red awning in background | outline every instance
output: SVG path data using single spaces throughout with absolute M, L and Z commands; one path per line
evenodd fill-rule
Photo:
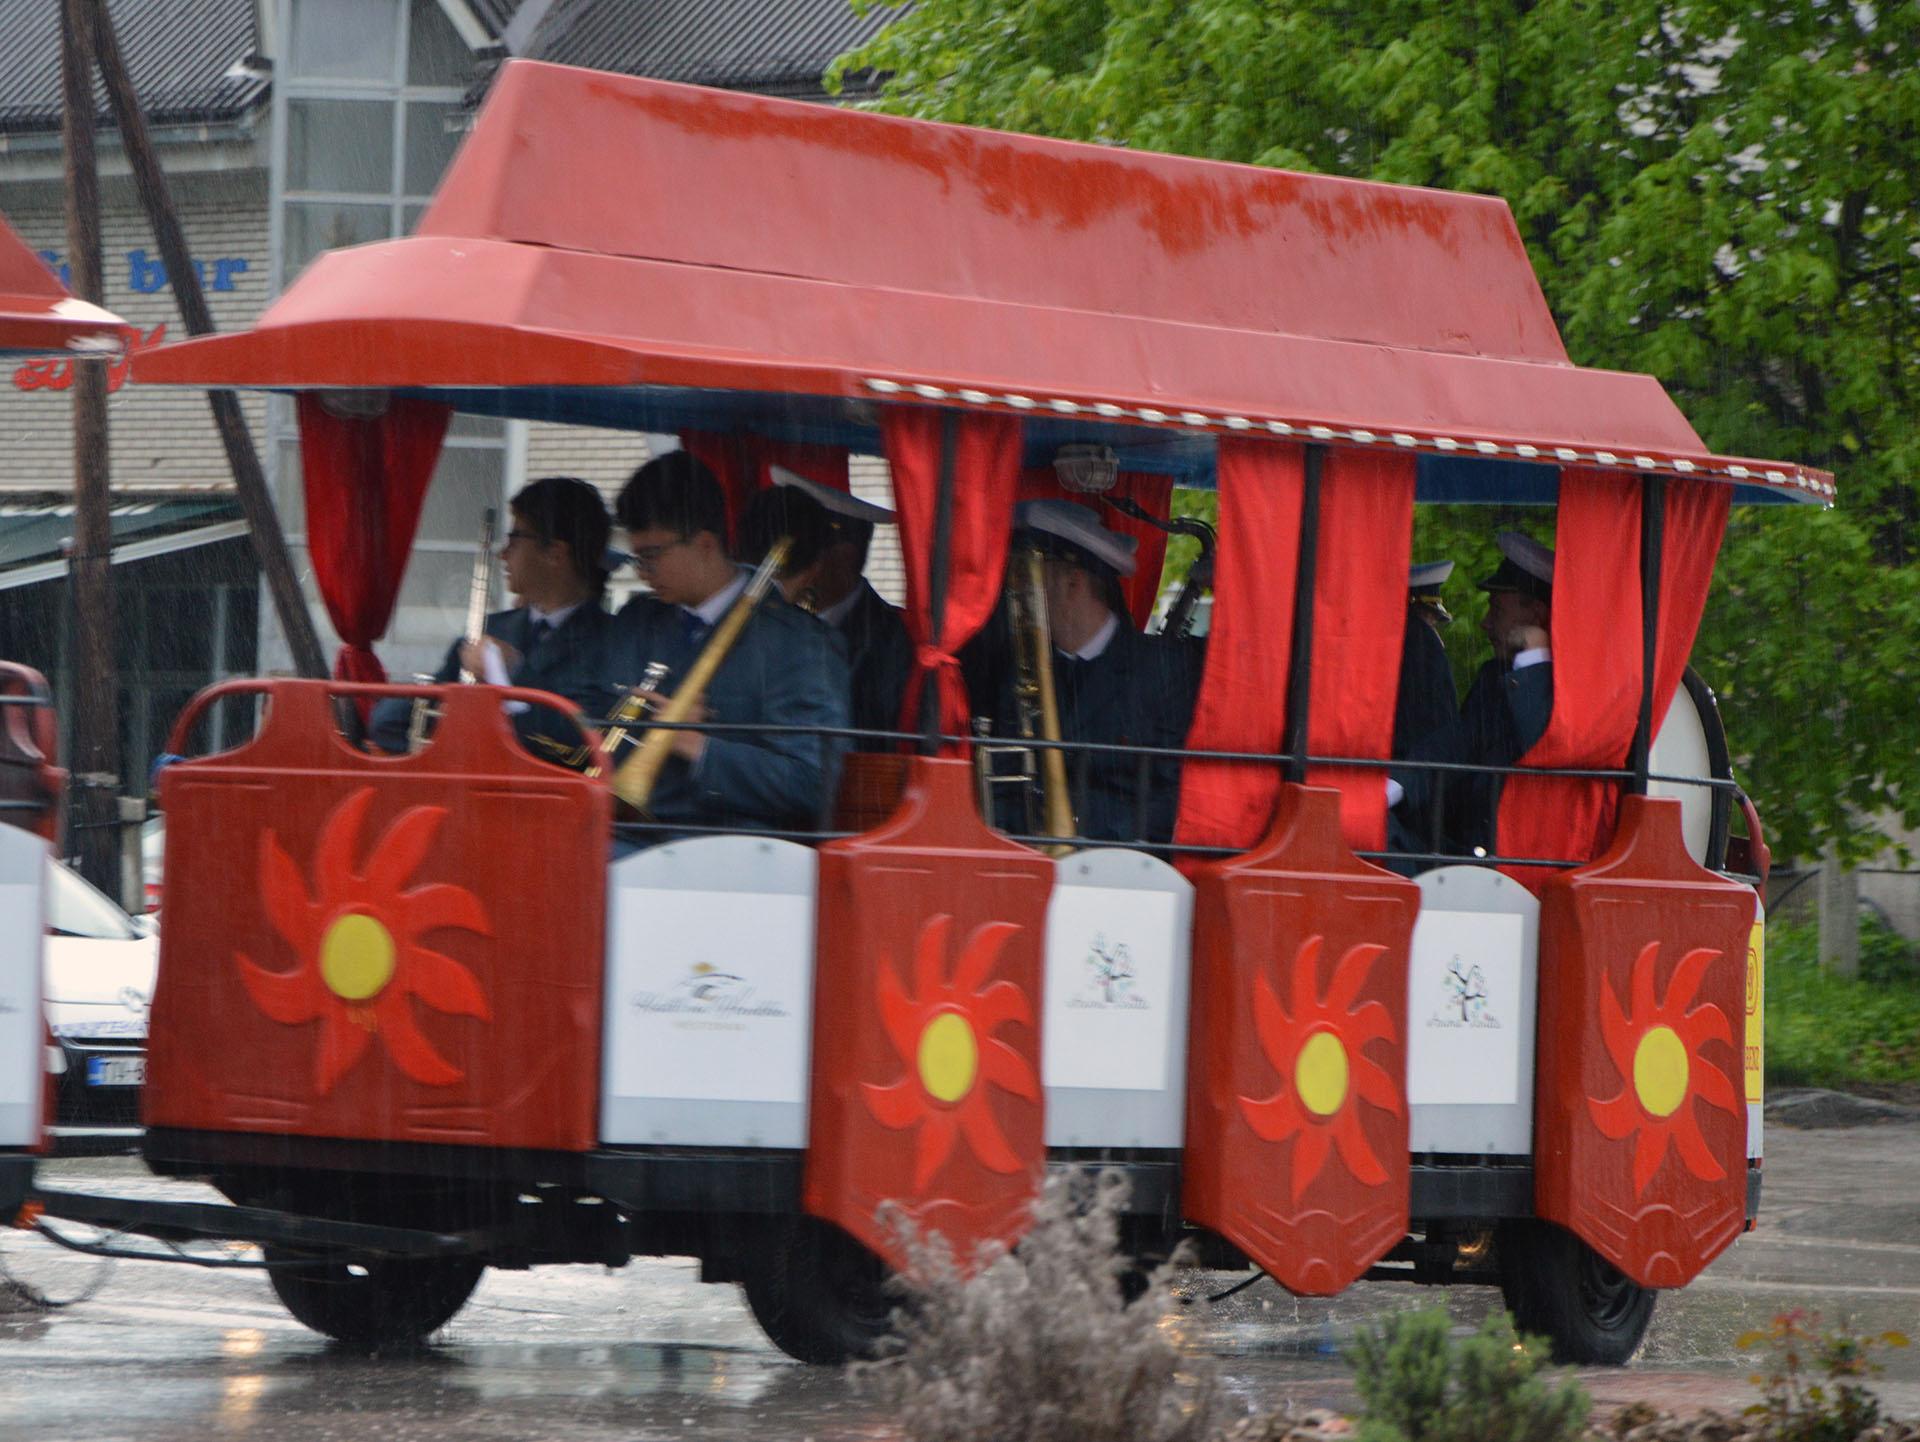
M 10 355 L 87 354 L 116 356 L 124 350 L 128 326 L 111 312 L 72 297 L 41 259 L 0 219 L 0 352 Z
M 1339 444 L 1669 470 L 1775 485 L 1806 500 L 1831 497 L 1827 477 L 1792 465 L 1715 459 L 1652 377 L 1582 369 L 1569 363 L 1507 207 L 1502 200 L 1038 139 L 518 61 L 506 66 L 415 236 L 332 253 L 319 259 L 249 332 L 168 346 L 137 358 L 136 381 L 225 387 L 682 387 L 956 404 L 998 412 L 1313 439 Z

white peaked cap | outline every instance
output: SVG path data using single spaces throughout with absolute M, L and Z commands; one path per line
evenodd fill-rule
M 1076 547 L 1121 576 L 1131 576 L 1136 570 L 1137 539 L 1110 530 L 1101 524 L 1098 514 L 1087 506 L 1065 500 L 1037 500 L 1019 504 L 1015 512 L 1015 526 L 1045 533 Z
M 1554 550 L 1525 533 L 1512 530 L 1502 530 L 1496 534 L 1496 544 L 1502 555 L 1528 575 L 1549 585 L 1553 584 L 1556 554 Z
M 895 511 L 854 496 L 847 492 L 814 481 L 778 464 L 770 464 L 769 471 L 774 486 L 793 488 L 808 496 L 832 514 L 873 524 L 885 524 L 895 521 Z
M 1449 559 L 1412 565 L 1409 572 L 1409 589 L 1416 592 L 1436 590 L 1446 582 L 1454 569 L 1454 562 Z

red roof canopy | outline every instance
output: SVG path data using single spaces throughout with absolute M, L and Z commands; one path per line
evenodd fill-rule
M 124 348 L 126 325 L 117 316 L 101 308 L 73 298 L 37 255 L 27 247 L 5 222 L 0 219 L 0 352 L 15 354 L 41 354 L 71 352 L 116 354 Z
M 1828 498 L 1829 479 L 1803 467 L 1715 459 L 1652 377 L 1575 368 L 1568 360 L 1506 204 L 1494 199 L 1038 139 L 517 61 L 506 67 L 414 237 L 337 251 L 319 259 L 249 332 L 165 347 L 135 360 L 138 382 L 281 387 L 687 387 L 869 399 L 896 397 L 1140 424 L 1311 435 L 1340 442 L 1722 474 Z

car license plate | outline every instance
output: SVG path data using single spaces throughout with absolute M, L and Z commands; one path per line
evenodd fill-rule
M 144 1083 L 145 1056 L 108 1057 L 96 1056 L 88 1059 L 87 1078 L 89 1086 L 104 1087 L 118 1087 L 139 1086 Z

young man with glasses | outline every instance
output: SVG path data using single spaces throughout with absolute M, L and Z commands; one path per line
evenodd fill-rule
M 510 527 L 500 551 L 507 590 L 523 604 L 488 616 L 482 644 L 455 640 L 434 679 L 440 685 L 455 681 L 463 668 L 489 684 L 519 686 L 553 692 L 575 702 L 590 721 L 603 717 L 617 696 L 607 682 L 607 643 L 613 619 L 604 608 L 610 523 L 600 492 L 582 480 L 554 475 L 532 482 L 513 497 L 509 505 Z M 408 751 L 413 700 L 393 697 L 375 706 L 368 732 L 374 744 L 393 753 Z M 512 703 L 517 730 L 549 732 L 571 744 L 579 739 L 559 719 L 521 703 Z
M 612 679 L 630 687 L 655 662 L 668 667 L 661 691 L 676 694 L 716 628 L 746 588 L 749 574 L 728 553 L 725 502 L 718 483 L 702 463 L 682 450 L 652 459 L 636 471 L 617 500 L 616 515 L 648 594 L 637 596 L 616 617 L 610 645 Z M 658 822 L 741 828 L 806 829 L 816 826 L 825 812 L 843 743 L 801 730 L 678 732 L 670 759 L 650 798 L 648 812 Z M 829 629 L 784 600 L 776 588 L 762 599 L 705 690 L 696 718 L 732 725 L 790 728 L 846 728 L 849 724 L 849 678 L 846 662 Z

